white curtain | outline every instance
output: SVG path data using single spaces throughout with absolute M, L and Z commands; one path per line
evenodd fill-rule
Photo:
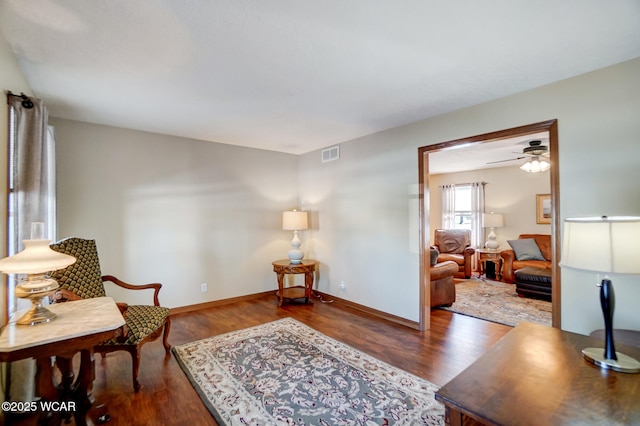
M 16 254 L 24 248 L 22 241 L 31 237 L 31 223 L 44 221 L 47 231 L 46 239 L 54 240 L 56 236 L 55 209 L 55 143 L 52 129 L 48 124 L 48 112 L 41 99 L 29 98 L 27 104 L 22 96 L 9 95 L 10 112 L 12 120 L 11 124 L 9 169 L 10 173 L 9 187 L 10 191 L 9 201 L 8 246 L 8 255 Z M 16 300 L 8 306 L 10 315 L 16 308 Z M 14 281 L 10 286 L 10 295 L 13 294 Z M 19 307 L 29 307 L 30 303 Z
M 482 224 L 482 215 L 484 211 L 485 202 L 484 197 L 484 182 L 476 182 L 471 184 L 471 245 L 475 248 L 483 247 L 484 242 L 484 234 Z
M 16 254 L 24 248 L 22 240 L 31 238 L 31 223 L 36 222 L 44 222 L 48 233 L 46 239 L 55 239 L 56 222 L 55 217 L 55 145 L 52 128 L 48 124 L 48 111 L 41 100 L 8 94 L 8 103 L 10 108 L 9 187 L 8 220 L 8 255 Z M 35 363 L 33 359 L 25 359 L 4 366 L 4 378 L 6 382 L 2 384 L 4 400 L 23 401 L 33 401 L 35 397 L 34 389 Z M 19 299 L 20 305 L 13 295 L 17 277 L 11 276 L 9 282 L 9 313 L 30 306 L 30 302 Z
M 453 229 L 455 226 L 455 185 L 453 184 L 441 186 L 442 221 L 441 226 L 444 229 Z

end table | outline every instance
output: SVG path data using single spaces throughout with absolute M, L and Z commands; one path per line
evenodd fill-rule
M 52 304 L 47 307 L 58 316 L 55 321 L 34 326 L 17 325 L 15 321 L 24 311 L 16 313 L 9 324 L 0 332 L 0 362 L 9 362 L 32 357 L 36 359 L 37 368 L 36 377 L 36 390 L 42 401 L 49 402 L 64 403 L 69 410 L 48 412 L 44 410 L 46 404 L 42 404 L 38 424 L 60 424 L 63 420 L 67 424 L 72 416 L 76 425 L 96 424 L 109 419 L 106 406 L 96 404 L 92 394 L 95 375 L 94 346 L 114 336 L 118 328 L 126 323 L 113 299 L 109 297 L 99 297 L 89 299 Z M 51 356 L 56 356 L 56 364 L 60 371 L 60 383 L 55 383 L 56 379 L 51 362 Z M 73 356 L 80 351 L 80 366 L 76 377 L 73 367 Z
M 318 261 L 311 259 L 304 259 L 298 264 L 292 264 L 289 259 L 283 259 L 272 262 L 274 272 L 277 274 L 279 303 L 278 306 L 282 306 L 284 298 L 291 299 L 295 299 L 304 298 L 307 304 L 311 298 L 314 279 L 314 272 Z M 284 274 L 305 274 L 305 286 L 300 286 L 284 287 Z
M 496 279 L 496 274 L 499 280 L 502 280 L 502 276 L 503 259 L 500 255 L 500 250 L 496 249 L 477 249 L 478 254 L 479 252 L 478 263 L 479 276 L 485 275 L 486 278 L 492 279 Z M 493 273 L 487 269 L 487 262 L 493 263 L 495 265 Z

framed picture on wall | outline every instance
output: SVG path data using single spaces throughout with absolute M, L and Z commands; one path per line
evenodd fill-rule
M 551 199 L 550 194 L 536 194 L 536 212 L 537 224 L 551 224 Z

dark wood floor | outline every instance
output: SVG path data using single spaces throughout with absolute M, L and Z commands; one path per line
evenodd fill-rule
M 432 311 L 430 331 L 421 332 L 337 305 L 322 303 L 316 299 L 313 305 L 291 303 L 278 308 L 276 295 L 173 316 L 170 338 L 171 345 L 180 345 L 188 342 L 286 317 L 292 317 L 325 334 L 441 386 L 457 375 L 509 331 L 510 327 L 439 310 Z M 131 382 L 131 364 L 129 355 L 123 352 L 108 354 L 104 358 L 96 354 L 96 378 L 93 391 L 97 403 L 107 404 L 112 419 L 109 425 L 215 425 L 215 422 L 172 355 L 166 356 L 160 340 L 143 346 L 141 370 L 138 378 L 143 387 L 138 394 L 134 393 Z M 23 419 L 15 425 L 35 424 L 34 419 Z

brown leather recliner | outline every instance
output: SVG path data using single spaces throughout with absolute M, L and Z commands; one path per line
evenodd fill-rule
M 475 253 L 475 249 L 470 246 L 471 242 L 471 230 L 436 229 L 434 233 L 434 243 L 431 248 L 437 249 L 440 253 L 436 262 L 454 261 L 458 266 L 458 271 L 454 277 L 470 279 L 472 272 L 472 257 Z
M 552 268 L 552 258 L 551 235 L 545 234 L 521 234 L 517 239 L 534 239 L 541 253 L 545 260 L 517 260 L 514 251 L 510 249 L 501 251 L 500 254 L 504 261 L 503 270 L 503 281 L 509 283 L 514 283 L 515 279 L 514 271 L 529 266 L 539 268 Z

